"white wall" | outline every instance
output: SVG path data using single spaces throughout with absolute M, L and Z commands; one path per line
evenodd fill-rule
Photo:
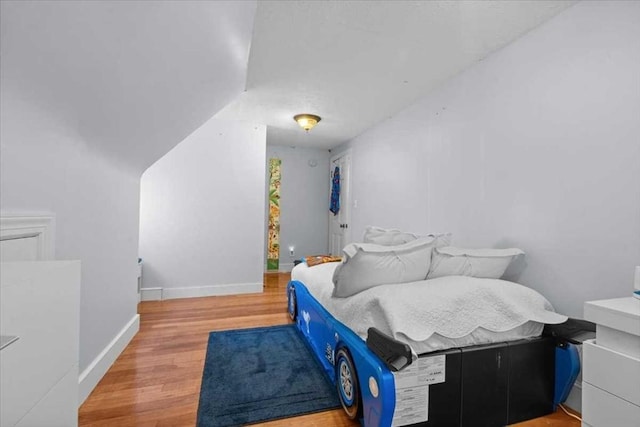
M 328 150 L 267 144 L 267 158 L 278 158 L 282 159 L 281 172 L 281 191 L 280 206 L 281 210 L 280 227 L 280 271 L 290 271 L 294 260 L 309 255 L 326 253 L 328 249 L 329 166 L 330 154 Z M 265 198 L 268 194 L 268 167 L 265 189 Z M 294 257 L 289 256 L 289 246 L 294 246 Z M 267 199 L 265 201 L 265 217 L 268 212 Z M 264 233 L 266 240 L 267 232 L 266 219 Z M 310 166 L 309 161 L 315 161 L 316 166 Z
M 56 215 L 56 257 L 82 260 L 82 280 L 80 318 L 80 401 L 84 400 L 137 330 L 137 275 L 140 174 L 148 166 L 244 90 L 256 2 L 218 2 L 2 1 L 0 17 L 1 178 L 0 201 L 3 212 L 50 212 Z
M 143 288 L 162 288 L 163 298 L 171 298 L 262 291 L 264 254 L 264 203 L 266 126 L 235 122 L 227 122 L 212 118 L 148 169 L 141 179 L 140 255 L 143 259 Z
M 583 301 L 629 295 L 632 290 L 633 267 L 640 264 L 640 37 L 640 2 L 581 2 L 442 86 L 435 92 L 345 145 L 353 147 L 353 198 L 359 202 L 352 219 L 355 237 L 361 235 L 366 225 L 394 226 L 415 232 L 453 231 L 455 244 L 465 246 L 505 247 L 518 246 L 527 252 L 526 266 L 515 278 L 545 294 L 560 312 L 582 318 Z
M 89 143 L 76 133 L 75 129 L 53 111 L 41 109 L 40 105 L 26 101 L 22 93 L 3 81 L 0 111 L 1 170 L 0 203 L 3 212 L 52 212 L 56 215 L 55 244 L 55 258 L 63 260 L 81 259 L 80 354 L 80 372 L 85 371 L 107 346 L 136 315 L 137 291 L 136 273 L 138 252 L 138 212 L 139 180 L 138 175 L 120 167 L 88 147 Z

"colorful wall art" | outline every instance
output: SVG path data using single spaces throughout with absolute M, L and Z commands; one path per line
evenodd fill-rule
M 268 227 L 267 250 L 267 270 L 279 270 L 279 251 L 280 247 L 279 243 L 280 225 L 280 194 L 281 172 L 281 159 L 275 158 L 269 159 L 269 206 Z

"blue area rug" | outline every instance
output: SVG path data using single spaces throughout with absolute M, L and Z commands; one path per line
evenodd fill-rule
M 217 427 L 242 425 L 321 411 L 340 407 L 336 389 L 328 379 L 295 326 L 291 324 L 271 327 L 213 332 L 209 337 L 200 395 L 197 420 L 197 427 Z

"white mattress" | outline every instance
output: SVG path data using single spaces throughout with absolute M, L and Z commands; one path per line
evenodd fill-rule
M 365 340 L 369 328 L 374 327 L 391 336 L 410 345 L 416 354 L 451 348 L 515 340 L 539 336 L 545 324 L 563 323 L 568 317 L 555 313 L 552 306 L 542 295 L 527 287 L 508 281 L 457 276 L 450 276 L 416 282 L 378 286 L 346 298 L 333 298 L 333 272 L 340 263 L 327 263 L 311 267 L 301 263 L 293 269 L 291 279 L 302 282 L 317 301 L 338 320 Z

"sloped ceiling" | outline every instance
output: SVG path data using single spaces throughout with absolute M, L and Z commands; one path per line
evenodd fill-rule
M 63 116 L 92 148 L 141 173 L 212 116 L 268 125 L 268 143 L 330 148 L 352 138 L 431 91 L 436 86 L 570 6 L 573 1 L 258 1 L 1 1 L 2 89 L 19 88 L 22 97 L 32 97 L 39 107 Z M 301 130 L 291 116 L 304 112 L 319 114 L 324 120 L 308 134 Z
M 163 155 L 242 92 L 245 87 L 248 58 L 256 6 L 256 1 L 3 1 L 1 5 L 1 33 L 2 89 L 20 90 L 21 96 L 33 98 L 32 102 L 63 117 L 91 147 L 131 168 L 141 172 Z
M 285 1 L 259 1 L 249 64 L 247 91 L 217 115 L 222 118 L 248 118 L 268 125 L 268 141 L 276 144 L 330 148 L 352 138 L 426 94 L 442 82 L 474 64 L 570 6 L 573 1 L 327 1 Z M 322 116 L 320 124 L 306 135 L 291 118 L 298 113 L 313 113 Z

